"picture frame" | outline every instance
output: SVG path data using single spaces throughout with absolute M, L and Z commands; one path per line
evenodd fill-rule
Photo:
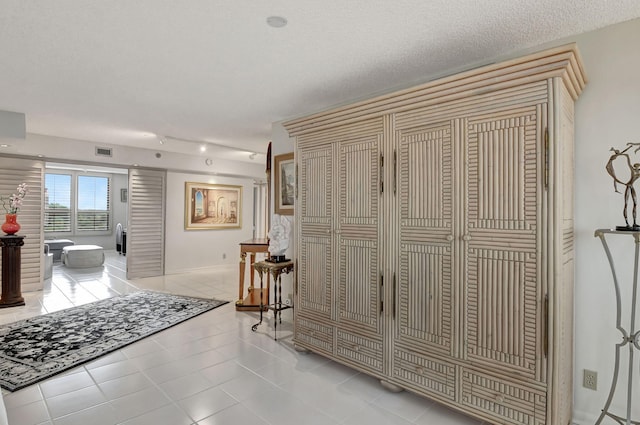
M 277 155 L 274 158 L 274 199 L 275 213 L 282 215 L 294 215 L 295 193 L 295 171 L 294 152 L 285 154 Z
M 194 182 L 185 182 L 185 230 L 209 230 L 241 228 L 242 208 L 242 186 L 214 184 Z

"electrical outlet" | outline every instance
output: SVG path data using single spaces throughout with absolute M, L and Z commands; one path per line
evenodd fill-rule
M 597 373 L 598 372 L 585 369 L 583 371 L 583 387 L 593 390 L 597 390 Z
M 290 292 L 284 302 L 284 304 L 288 306 L 292 306 L 293 300 L 293 296 Z

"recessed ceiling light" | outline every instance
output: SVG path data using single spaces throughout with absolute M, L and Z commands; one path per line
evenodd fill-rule
M 279 28 L 283 27 L 287 25 L 287 21 L 284 17 L 278 16 L 271 16 L 266 19 L 268 25 L 275 28 Z
M 7 148 L 11 146 L 8 144 L 0 144 L 0 148 Z
M 202 145 L 200 148 L 201 153 L 202 152 L 205 152 L 206 150 L 206 146 Z

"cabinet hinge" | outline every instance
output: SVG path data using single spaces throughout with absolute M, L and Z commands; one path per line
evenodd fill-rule
M 382 194 L 384 191 L 384 158 L 383 154 L 380 154 L 380 174 L 379 172 L 380 178 L 380 193 Z
M 380 275 L 380 313 L 382 314 L 384 311 L 384 277 L 382 273 Z
M 548 128 L 545 128 L 544 137 L 544 155 L 543 159 L 544 163 L 544 186 L 545 190 L 548 189 L 549 181 L 549 133 Z

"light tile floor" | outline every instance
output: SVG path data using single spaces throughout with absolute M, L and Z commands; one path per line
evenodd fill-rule
M 270 319 L 253 332 L 250 326 L 258 321 L 259 312 L 235 312 L 234 304 L 237 288 L 237 265 L 221 266 L 212 270 L 127 281 L 125 277 L 125 258 L 111 250 L 103 267 L 95 269 L 70 269 L 56 264 L 52 279 L 45 282 L 44 291 L 24 294 L 27 306 L 0 310 L 0 323 L 6 323 L 142 289 L 229 300 L 230 303 L 62 374 L 13 393 L 3 391 L 10 425 L 113 425 L 267 425 L 365 425 L 477 425 L 481 423 L 408 392 L 392 393 L 383 389 L 375 379 L 314 354 L 303 354 L 295 351 L 292 344 L 291 310 L 284 311 L 282 327 L 278 327 L 278 341 L 274 341 Z

